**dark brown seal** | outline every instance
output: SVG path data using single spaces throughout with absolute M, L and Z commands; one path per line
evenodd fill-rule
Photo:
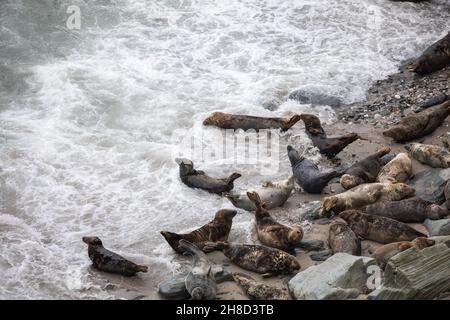
M 239 284 L 239 285 L 250 299 L 259 300 L 288 300 L 290 295 L 286 292 L 280 289 L 257 281 L 250 276 L 245 274 L 239 273 L 234 273 L 233 276 L 235 282 Z
M 202 122 L 206 126 L 214 126 L 225 129 L 232 129 L 236 130 L 239 129 L 246 130 L 253 129 L 257 131 L 263 129 L 281 129 L 283 132 L 289 129 L 300 120 L 300 115 L 296 114 L 289 118 L 273 117 L 261 117 L 246 115 L 240 115 L 230 114 L 219 112 L 215 112 Z
M 352 209 L 340 213 L 339 217 L 345 220 L 358 237 L 365 239 L 374 241 L 385 244 L 402 241 L 411 241 L 418 237 L 425 237 L 427 236 L 404 223 L 385 217 L 366 214 L 361 211 Z
M 233 173 L 227 178 L 214 178 L 207 175 L 202 171 L 195 170 L 194 166 L 192 161 L 185 159 L 176 159 L 176 161 L 179 165 L 179 174 L 181 179 L 184 184 L 192 188 L 197 188 L 205 190 L 212 193 L 220 194 L 231 191 L 234 187 L 234 181 L 242 175 L 238 173 Z
M 334 254 L 340 252 L 358 256 L 361 255 L 361 244 L 360 240 L 353 231 L 347 224 L 344 220 L 337 218 L 331 222 L 329 229 L 328 243 Z
M 148 267 L 146 266 L 138 265 L 113 252 L 110 251 L 103 247 L 102 241 L 98 237 L 94 236 L 84 237 L 83 236 L 82 241 L 88 244 L 88 254 L 95 268 L 105 272 L 119 274 L 125 276 L 134 276 L 138 272 L 148 272 Z
M 262 202 L 257 192 L 248 192 L 247 194 L 249 199 L 253 202 L 256 208 L 255 214 L 256 222 L 256 226 L 258 238 L 262 244 L 279 249 L 289 252 L 293 252 L 299 244 L 303 236 L 303 230 L 297 227 L 295 228 L 288 227 L 279 223 L 273 219 L 269 212 L 264 208 L 264 204 Z
M 418 113 L 402 118 L 398 124 L 390 128 L 383 131 L 383 135 L 391 138 L 398 142 L 405 142 L 426 136 L 436 130 L 442 123 L 450 113 L 450 100 L 444 103 L 427 109 Z
M 353 133 L 348 134 L 340 137 L 333 137 L 329 138 L 325 132 L 321 125 L 320 119 L 316 116 L 311 114 L 301 114 L 300 118 L 304 122 L 306 131 L 308 135 L 312 141 L 313 145 L 317 147 L 321 153 L 330 158 L 334 157 L 337 154 L 341 151 L 348 145 L 356 140 L 361 138 L 357 134 Z
M 414 72 L 420 75 L 425 75 L 442 69 L 450 63 L 450 31 L 445 37 L 432 44 L 430 47 L 428 47 L 420 57 L 405 67 L 409 71 Z
M 346 189 L 350 189 L 358 185 L 366 183 L 375 182 L 378 175 L 383 166 L 381 158 L 390 152 L 391 150 L 390 148 L 385 146 L 381 146 L 377 152 L 369 156 L 362 160 L 357 162 L 350 167 L 340 179 L 340 184 Z
M 448 215 L 449 211 L 445 208 L 428 201 L 426 201 L 418 197 L 414 197 L 412 198 L 405 199 L 398 201 L 382 201 L 369 205 L 365 208 L 365 212 L 369 214 L 391 218 L 401 222 L 410 223 L 422 223 L 427 219 L 438 220 Z
M 419 237 L 411 241 L 406 241 L 396 242 L 384 245 L 378 248 L 372 255 L 375 259 L 378 265 L 383 269 L 384 269 L 389 259 L 395 255 L 412 247 L 416 248 L 420 250 L 434 245 L 436 241 L 423 237 Z
M 261 245 L 237 244 L 226 242 L 217 242 L 213 243 L 207 243 L 204 248 L 205 252 L 210 252 L 216 250 L 222 251 L 224 255 L 237 265 L 244 269 L 263 274 L 264 277 L 268 277 L 280 274 L 292 274 L 300 269 L 300 265 L 295 257 L 281 250 Z
M 223 209 L 216 212 L 214 219 L 200 228 L 186 234 L 179 234 L 166 231 L 162 231 L 160 232 L 169 244 L 177 253 L 182 254 L 184 253 L 184 249 L 180 246 L 179 241 L 182 239 L 186 240 L 191 243 L 195 244 L 199 249 L 203 248 L 205 242 L 227 241 L 232 225 L 232 221 L 237 212 L 236 210 Z

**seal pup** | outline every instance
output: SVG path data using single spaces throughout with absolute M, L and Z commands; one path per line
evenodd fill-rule
M 379 173 L 375 181 L 382 183 L 397 182 L 405 182 L 411 177 L 412 173 L 412 161 L 406 153 L 400 153 L 384 166 Z
M 233 130 L 241 129 L 245 131 L 251 129 L 258 131 L 262 129 L 281 129 L 281 131 L 286 131 L 296 124 L 300 119 L 300 115 L 296 114 L 289 118 L 273 117 L 259 117 L 247 115 L 240 115 L 230 114 L 219 112 L 215 112 L 203 121 L 203 125 L 208 126 L 215 126 L 224 129 L 235 129 Z
M 435 105 L 441 104 L 446 101 L 449 100 L 450 100 L 450 96 L 446 94 L 442 94 L 431 98 L 428 100 L 423 104 L 417 108 L 413 110 L 416 113 Z
M 391 138 L 398 142 L 406 142 L 423 137 L 435 131 L 447 117 L 450 113 L 450 100 L 439 105 L 431 107 L 423 111 L 402 118 L 399 123 L 383 131 L 383 135 Z
M 320 119 L 316 116 L 311 114 L 301 114 L 300 117 L 305 125 L 305 129 L 308 135 L 312 141 L 313 145 L 317 147 L 321 153 L 330 158 L 332 158 L 341 151 L 348 145 L 356 140 L 361 138 L 355 133 L 351 133 L 340 137 L 335 137 L 329 138 L 325 132 L 321 125 Z
M 248 275 L 240 273 L 234 273 L 233 276 L 234 280 L 243 290 L 250 299 L 257 300 L 289 300 L 289 294 L 281 289 L 258 282 Z
M 406 69 L 411 72 L 414 72 L 420 75 L 425 75 L 442 69 L 450 63 L 450 31 L 445 37 L 432 44 L 430 47 L 428 47 L 420 57 L 411 63 L 406 66 Z
M 256 192 L 260 195 L 261 200 L 264 204 L 265 209 L 270 209 L 283 206 L 285 202 L 289 199 L 295 186 L 295 178 L 292 174 L 287 180 L 276 182 L 265 182 Z M 231 192 L 229 193 L 225 193 L 223 194 L 235 207 L 243 209 L 247 211 L 252 211 L 256 210 L 256 208 L 252 201 L 248 198 L 247 193 L 237 193 Z
M 411 241 L 404 241 L 396 242 L 384 245 L 375 250 L 372 256 L 376 261 L 380 268 L 384 269 L 389 259 L 395 255 L 412 247 L 416 248 L 420 250 L 434 245 L 436 241 L 423 237 L 419 237 Z
M 268 211 L 264 209 L 264 206 L 257 192 L 248 192 L 247 194 L 249 199 L 253 202 L 256 208 L 255 214 L 256 222 L 256 226 L 258 238 L 262 244 L 288 252 L 295 252 L 295 248 L 299 246 L 300 242 L 303 237 L 303 230 L 297 227 L 293 228 L 283 225 L 274 220 Z
M 426 235 L 418 231 L 406 224 L 386 217 L 366 214 L 361 211 L 352 209 L 340 213 L 339 217 L 345 220 L 358 237 L 365 239 L 374 241 L 385 244 L 402 241 L 411 241 L 418 237 L 426 237 Z
M 81 239 L 84 243 L 88 244 L 88 255 L 93 264 L 95 268 L 101 271 L 118 274 L 125 276 L 134 276 L 138 272 L 142 272 L 146 273 L 148 270 L 148 266 L 138 265 L 111 251 L 103 247 L 101 239 L 95 236 L 86 236 Z
M 377 152 L 369 156 L 362 160 L 357 162 L 350 167 L 340 179 L 340 184 L 346 189 L 350 189 L 358 185 L 366 183 L 375 182 L 376 178 L 378 175 L 383 165 L 381 159 L 384 156 L 388 154 L 391 150 L 390 148 L 385 146 L 381 146 Z
M 345 210 L 359 208 L 379 201 L 386 200 L 397 201 L 414 195 L 415 191 L 414 189 L 406 184 L 397 182 L 398 183 L 373 183 L 363 184 L 355 187 L 342 193 L 323 198 L 322 201 L 322 205 L 323 213 L 328 214 L 333 213 L 335 214 Z
M 186 289 L 193 300 L 214 300 L 216 297 L 216 283 L 211 264 L 203 252 L 193 244 L 183 239 L 180 242 L 180 246 L 185 252 L 189 252 L 193 257 L 192 268 L 185 278 L 185 285 Z
M 281 250 L 261 245 L 237 244 L 226 242 L 216 242 L 214 243 L 207 243 L 203 250 L 206 252 L 211 252 L 217 250 L 222 251 L 224 255 L 234 263 L 244 269 L 262 274 L 265 277 L 270 277 L 279 274 L 291 274 L 299 270 L 300 270 L 300 265 L 295 257 Z
M 434 168 L 446 168 L 450 167 L 450 152 L 445 148 L 434 145 L 425 144 L 417 143 L 412 143 L 405 146 L 405 148 L 411 155 L 414 158 L 420 162 Z
M 340 252 L 349 254 L 357 256 L 361 255 L 361 244 L 360 240 L 353 231 L 347 224 L 344 220 L 335 217 L 332 221 L 329 227 L 328 243 L 334 254 Z
M 449 214 L 449 211 L 445 208 L 428 201 L 422 199 L 418 197 L 411 198 L 397 201 L 380 201 L 367 206 L 364 211 L 369 214 L 391 218 L 401 222 L 410 223 L 421 223 L 428 219 L 436 220 L 443 218 Z
M 183 249 L 180 245 L 180 240 L 183 239 L 195 244 L 199 249 L 203 248 L 205 242 L 227 241 L 232 225 L 232 221 L 237 212 L 236 210 L 222 209 L 215 213 L 214 219 L 198 229 L 186 234 L 179 234 L 166 231 L 160 231 L 161 234 L 175 251 L 180 254 L 184 253 Z
M 327 172 L 321 172 L 316 164 L 311 161 L 303 156 L 300 156 L 297 150 L 295 150 L 292 146 L 288 145 L 287 147 L 288 155 L 292 168 L 293 173 L 296 179 L 298 184 L 302 187 L 303 190 L 309 193 L 320 193 L 330 180 L 338 176 L 343 173 L 334 170 Z
M 238 178 L 242 175 L 238 173 L 233 173 L 227 178 L 220 179 L 211 177 L 207 175 L 202 171 L 196 170 L 194 168 L 193 162 L 189 160 L 185 159 L 176 159 L 176 162 L 179 166 L 179 174 L 181 179 L 184 184 L 192 188 L 198 188 L 213 193 L 220 194 L 231 191 L 234 187 L 234 181 Z

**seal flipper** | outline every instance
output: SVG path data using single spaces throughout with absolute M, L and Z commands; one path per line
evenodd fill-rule
M 283 131 L 285 131 L 289 129 L 293 126 L 300 120 L 301 120 L 301 116 L 297 114 L 295 114 L 289 119 L 288 120 L 282 130 Z

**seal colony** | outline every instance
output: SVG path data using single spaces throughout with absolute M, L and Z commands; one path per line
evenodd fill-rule
M 193 299 L 216 299 L 218 295 L 217 285 L 219 277 L 208 258 L 208 253 L 218 251 L 240 268 L 257 273 L 262 277 L 291 276 L 298 272 L 303 272 L 296 256 L 299 249 L 308 251 L 302 227 L 282 225 L 268 211 L 278 207 L 280 211 L 295 191 L 295 182 L 301 187 L 303 193 L 319 194 L 324 192 L 318 217 L 327 225 L 327 249 L 324 243 L 308 248 L 320 249 L 317 260 L 324 260 L 336 253 L 358 256 L 363 253 L 361 240 L 370 240 L 382 245 L 371 254 L 383 269 L 391 258 L 400 252 L 414 248 L 420 250 L 434 245 L 435 241 L 408 223 L 423 223 L 426 219 L 439 220 L 448 216 L 450 205 L 450 180 L 444 188 L 445 206 L 424 200 L 415 195 L 415 189 L 408 184 L 413 172 L 413 159 L 433 168 L 449 168 L 450 154 L 448 149 L 414 140 L 430 135 L 443 123 L 450 112 L 450 102 L 447 95 L 443 94 L 418 107 L 414 113 L 401 118 L 398 123 L 383 131 L 382 135 L 401 143 L 415 141 L 404 146 L 405 152 L 390 154 L 392 148 L 382 144 L 376 152 L 348 166 L 323 170 L 291 145 L 287 145 L 287 154 L 293 174 L 286 180 L 266 183 L 260 188 L 247 188 L 246 192 L 233 192 L 234 182 L 242 174 L 235 172 L 224 178 L 217 178 L 195 169 L 192 160 L 176 159 L 179 169 L 179 178 L 182 183 L 191 188 L 204 190 L 228 199 L 236 208 L 245 210 L 249 220 L 254 214 L 257 237 L 261 244 L 233 242 L 232 225 L 238 210 L 218 209 L 211 221 L 186 233 L 160 231 L 162 236 L 176 254 L 193 256 L 192 263 L 182 285 L 174 281 L 182 293 L 174 296 L 189 297 Z M 307 135 L 313 144 L 325 158 L 333 160 L 336 167 L 336 156 L 356 140 L 366 140 L 352 132 L 336 137 L 328 136 L 318 116 L 311 113 L 295 114 L 289 117 L 263 117 L 215 112 L 203 120 L 203 125 L 235 130 L 251 130 L 276 129 L 286 132 L 302 119 Z M 83 242 L 88 243 L 88 255 L 95 269 L 132 277 L 139 272 L 147 272 L 149 267 L 136 264 L 104 248 L 99 237 L 82 237 Z M 421 75 L 430 73 L 449 65 L 449 34 L 426 50 L 423 55 L 407 66 L 407 70 Z M 290 299 L 289 294 L 258 279 L 241 273 L 233 273 L 232 278 L 251 299 Z M 310 96 L 298 91 L 289 95 L 290 99 L 301 101 L 332 101 L 337 105 L 341 103 L 329 96 Z M 323 191 L 331 181 L 337 178 L 344 190 Z

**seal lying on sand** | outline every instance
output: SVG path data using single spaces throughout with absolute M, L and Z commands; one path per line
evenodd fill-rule
M 413 140 L 417 138 L 423 137 L 431 133 L 438 128 L 450 113 L 450 101 L 430 108 L 415 114 L 410 115 L 401 119 L 399 123 L 390 128 L 383 131 L 383 135 L 391 138 L 398 142 L 405 142 Z
M 376 180 L 378 182 L 384 183 L 395 182 L 405 182 L 411 177 L 412 173 L 412 162 L 406 153 L 399 153 L 398 155 L 384 166 L 379 173 Z
M 381 158 L 390 152 L 390 147 L 382 146 L 376 153 L 352 165 L 340 179 L 341 185 L 346 189 L 350 189 L 356 186 L 364 183 L 375 182 L 376 178 L 381 170 L 382 166 Z
M 405 149 L 408 150 L 412 157 L 422 163 L 430 166 L 436 168 L 446 168 L 450 167 L 450 153 L 447 149 L 435 145 L 431 145 L 418 143 L 412 143 L 405 146 Z
M 423 237 L 419 237 L 411 241 L 406 241 L 396 242 L 384 245 L 378 248 L 371 256 L 375 259 L 377 263 L 380 268 L 384 269 L 389 259 L 395 255 L 412 247 L 416 248 L 420 250 L 434 245 L 436 241 Z
M 234 273 L 233 277 L 236 283 L 243 289 L 246 294 L 250 299 L 259 300 L 289 300 L 289 294 L 280 289 L 258 282 L 248 275 L 239 273 Z
M 358 237 L 365 239 L 374 241 L 385 244 L 402 241 L 411 241 L 418 237 L 425 237 L 427 236 L 406 224 L 389 218 L 366 214 L 361 211 L 352 209 L 340 213 L 339 217 L 345 220 Z
M 420 75 L 425 75 L 441 69 L 450 64 L 450 31 L 445 37 L 436 42 L 426 49 L 422 55 L 417 59 L 413 62 L 407 65 L 406 68 L 409 72 L 414 72 Z
M 176 159 L 176 161 L 179 166 L 179 174 L 182 181 L 186 185 L 192 188 L 197 188 L 205 190 L 212 193 L 220 194 L 231 191 L 234 187 L 234 181 L 242 175 L 238 173 L 233 173 L 227 178 L 221 179 L 213 178 L 207 175 L 202 171 L 195 170 L 192 161 L 185 159 Z
M 268 211 L 263 208 L 263 204 L 257 192 L 248 192 L 247 194 L 249 199 L 253 202 L 256 208 L 255 214 L 256 222 L 256 226 L 258 238 L 262 244 L 282 250 L 289 252 L 294 251 L 296 247 L 300 244 L 300 242 L 303 237 L 303 230 L 300 228 L 291 228 L 279 223 L 272 218 Z
M 331 196 L 322 199 L 323 213 L 328 214 L 332 213 L 336 214 L 345 210 L 359 208 L 379 201 L 386 200 L 397 201 L 414 195 L 415 191 L 413 188 L 403 183 L 369 183 L 357 186 L 345 192 Z
M 382 201 L 369 205 L 365 208 L 365 212 L 369 214 L 391 218 L 401 222 L 410 223 L 421 223 L 427 219 L 437 220 L 446 216 L 450 213 L 447 209 L 440 206 L 424 200 L 418 197 L 412 197 L 414 198 L 405 199 L 398 201 Z
M 308 135 L 312 141 L 313 145 L 317 147 L 321 153 L 330 158 L 334 157 L 338 153 L 351 143 L 360 138 L 357 134 L 353 133 L 348 134 L 341 137 L 329 138 L 328 139 L 327 135 L 321 125 L 320 119 L 316 116 L 311 114 L 301 114 L 300 117 L 305 125 L 305 129 Z
M 83 237 L 82 241 L 88 244 L 88 254 L 95 268 L 101 271 L 118 274 L 125 276 L 134 276 L 138 272 L 148 272 L 148 267 L 146 266 L 138 265 L 113 252 L 110 251 L 103 247 L 102 241 L 97 237 L 92 236 L 88 237 Z
M 291 176 L 286 180 L 275 182 L 267 182 L 263 184 L 262 188 L 257 190 L 265 209 L 270 209 L 283 206 L 288 199 L 291 195 L 295 185 L 295 176 Z M 230 193 L 224 193 L 223 195 L 230 200 L 230 201 L 235 207 L 243 209 L 248 211 L 252 211 L 256 210 L 256 208 L 252 201 L 250 201 L 246 193 L 236 193 L 232 192 Z
M 203 121 L 203 125 L 208 126 L 214 126 L 225 129 L 235 129 L 233 130 L 241 129 L 246 130 L 253 129 L 257 131 L 263 129 L 280 129 L 284 131 L 288 130 L 300 120 L 300 116 L 296 114 L 289 118 L 269 117 L 260 117 L 245 115 L 240 115 L 228 114 L 220 112 L 215 112 Z
M 328 243 L 334 254 L 340 252 L 358 256 L 361 255 L 361 243 L 359 239 L 353 231 L 347 224 L 344 220 L 337 218 L 331 222 L 329 229 Z
M 291 274 L 299 270 L 300 270 L 300 265 L 295 257 L 281 250 L 261 245 L 237 244 L 226 242 L 216 242 L 214 243 L 207 243 L 203 250 L 206 252 L 210 252 L 216 250 L 222 251 L 224 255 L 237 265 L 244 269 L 263 274 L 263 277 L 268 277 L 280 274 Z
M 332 178 L 338 177 L 341 173 L 333 170 L 328 172 L 323 173 L 319 170 L 318 166 L 308 159 L 304 157 L 299 155 L 298 151 L 289 145 L 287 148 L 288 154 L 289 159 L 291 164 L 293 173 L 298 183 L 302 188 L 305 191 L 309 193 L 320 193 L 322 190 L 328 183 Z
M 205 242 L 227 241 L 234 217 L 238 212 L 235 210 L 223 209 L 216 212 L 214 219 L 200 228 L 186 234 L 178 234 L 166 231 L 162 231 L 160 232 L 172 248 L 179 254 L 183 254 L 184 252 L 179 242 L 182 239 L 186 240 L 196 245 L 199 249 L 203 248 Z
M 185 252 L 189 252 L 193 257 L 192 269 L 191 270 L 186 277 L 185 284 L 186 289 L 194 301 L 195 300 L 212 300 L 216 298 L 216 283 L 211 264 L 204 253 L 193 244 L 183 239 L 180 242 L 180 246 Z

